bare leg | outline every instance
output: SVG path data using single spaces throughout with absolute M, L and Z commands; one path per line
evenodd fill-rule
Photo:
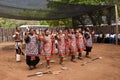
M 82 60 L 82 53 L 81 50 L 78 54 L 78 59 Z
M 72 62 L 76 62 L 75 57 L 75 55 L 71 55 L 71 60 Z
M 90 52 L 86 51 L 86 56 L 87 58 L 91 58 L 89 55 L 89 53 Z
M 60 61 L 59 64 L 63 64 L 63 57 L 60 57 Z
M 50 60 L 47 60 L 47 67 L 49 70 L 50 66 Z

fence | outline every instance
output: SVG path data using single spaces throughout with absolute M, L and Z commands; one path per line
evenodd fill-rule
M 96 27 L 92 27 L 93 30 L 97 33 L 105 33 L 103 34 L 110 33 L 116 33 L 116 26 L 98 26 Z M 120 34 L 120 24 L 119 26 L 119 29 L 118 30 Z
M 15 30 L 14 28 L 10 28 L 4 29 L 6 28 L 0 28 L 0 42 L 9 42 L 14 40 L 12 37 L 13 34 Z
M 0 42 L 10 42 L 15 40 L 12 38 L 12 36 L 15 30 L 15 28 L 10 28 L 4 29 L 6 28 L 0 28 Z M 97 27 L 99 26 L 95 27 L 89 27 L 92 29 L 96 32 L 98 33 L 102 33 L 101 32 L 105 34 L 108 33 L 115 33 L 115 28 L 117 27 L 113 26 L 103 26 Z M 120 32 L 120 25 L 119 27 L 119 34 Z

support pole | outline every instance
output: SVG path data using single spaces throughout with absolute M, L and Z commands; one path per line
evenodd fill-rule
M 115 4 L 115 8 L 116 20 L 116 45 L 118 45 L 118 24 L 119 20 L 118 13 L 118 9 L 117 4 Z

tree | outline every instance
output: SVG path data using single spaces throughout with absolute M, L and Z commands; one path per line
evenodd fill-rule
M 72 24 L 72 20 L 70 19 L 61 19 L 59 20 L 48 20 L 47 22 L 51 27 L 64 26 L 70 27 Z
M 31 21 L 33 20 L 30 21 L 26 20 L 22 20 L 10 19 L 4 18 L 0 18 L 0 27 L 9 28 L 14 28 L 18 26 L 25 25 L 36 25 L 34 24 L 39 25 L 41 23 L 38 21 Z
M 89 15 L 85 15 L 85 16 L 89 16 L 90 20 L 92 21 L 93 25 L 101 25 L 102 22 L 104 22 L 102 21 L 102 15 L 106 16 L 107 17 L 107 23 L 110 25 L 111 24 L 111 19 L 114 19 L 115 17 L 112 16 L 115 16 L 115 13 L 114 13 L 115 12 L 114 9 L 108 9 L 109 10 L 106 9 L 102 11 L 97 11 L 98 12 L 88 13 Z M 91 4 L 91 5 L 113 5 L 116 4 L 117 0 L 53 0 L 53 1 L 57 1 L 57 2 L 66 2 L 66 3 L 73 3 L 73 4 Z M 55 21 L 50 21 L 49 24 L 53 24 L 56 23 L 56 24 L 58 23 L 59 26 L 59 23 L 58 23 L 60 21 L 58 20 L 58 22 Z M 81 18 L 78 19 L 78 21 L 80 21 L 81 24 L 87 24 L 85 23 L 86 21 L 81 21 Z M 119 9 L 119 12 L 120 12 L 120 1 L 118 2 L 118 9 Z M 82 18 L 84 20 L 86 20 L 88 17 L 85 19 Z M 76 23 L 78 23 L 77 21 Z M 70 19 L 67 19 L 70 20 Z M 120 15 L 120 13 L 119 14 Z M 111 14 L 110 14 L 111 13 Z M 90 15 L 91 14 L 91 15 Z M 93 15 L 94 15 L 94 16 Z M 85 17 L 84 18 L 85 18 Z M 66 22 L 67 22 L 67 21 Z

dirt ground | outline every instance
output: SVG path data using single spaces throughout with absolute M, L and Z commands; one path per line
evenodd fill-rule
M 91 60 L 84 57 L 85 53 L 84 51 L 83 54 L 83 58 L 85 58 L 81 61 L 82 60 L 77 60 L 77 63 L 74 63 L 70 62 L 70 60 L 69 56 L 66 56 L 66 60 L 64 61 L 65 67 L 69 68 L 66 70 L 61 70 L 61 66 L 58 64 L 58 60 L 59 60 L 58 56 L 53 57 L 53 60 L 57 61 L 55 63 L 51 63 L 51 69 L 46 69 L 46 63 L 43 55 L 41 55 L 41 60 L 36 69 L 32 70 L 28 70 L 28 66 L 26 65 L 24 56 L 20 56 L 22 57 L 22 61 L 20 62 L 16 62 L 15 60 L 15 56 L 14 43 L 0 43 L 0 80 L 120 80 L 120 45 L 117 46 L 112 44 L 94 44 L 93 47 L 92 51 L 90 54 L 92 58 L 98 57 L 102 57 L 102 59 L 97 60 L 84 66 L 81 66 L 82 63 L 86 61 L 87 61 Z M 57 75 L 51 74 L 46 74 L 42 76 L 27 77 L 27 75 L 37 73 L 35 72 L 48 71 L 50 70 L 53 71 L 62 71 L 61 73 Z M 43 63 L 42 65 L 40 64 L 42 61 Z

